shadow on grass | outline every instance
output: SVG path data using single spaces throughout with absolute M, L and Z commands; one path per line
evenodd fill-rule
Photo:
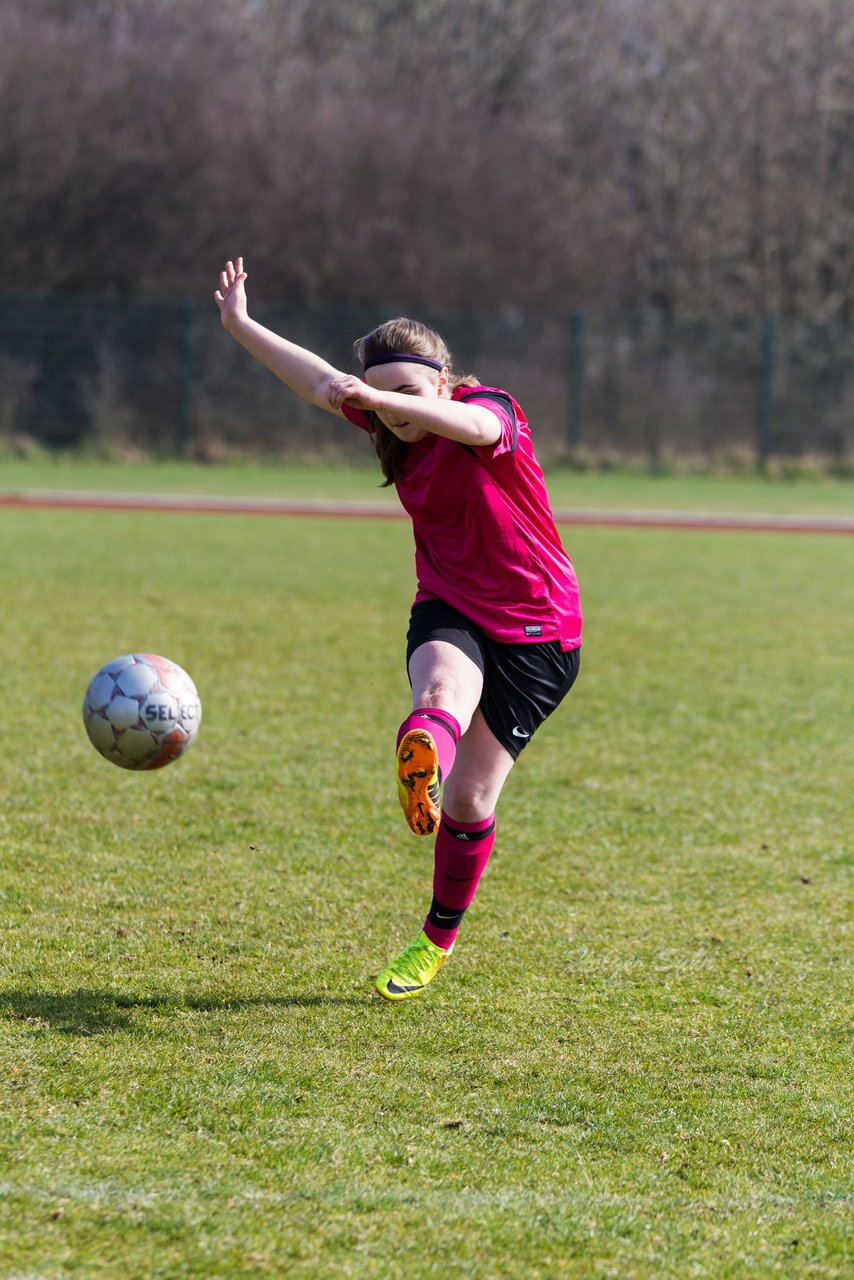
M 47 1025 L 63 1033 L 75 1035 L 92 1035 L 115 1030 L 142 1031 L 144 1026 L 132 1021 L 135 1010 L 225 1012 L 261 1007 L 278 1008 L 303 1008 L 340 1006 L 363 1007 L 375 1000 L 371 995 L 353 996 L 331 994 L 266 996 L 248 998 L 192 997 L 164 994 L 136 996 L 113 992 L 80 989 L 61 994 L 15 990 L 0 992 L 0 1015 L 9 1019 Z

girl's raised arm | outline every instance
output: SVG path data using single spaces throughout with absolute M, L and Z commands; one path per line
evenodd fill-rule
M 228 261 L 220 276 L 220 286 L 214 296 L 220 311 L 223 327 L 254 357 L 303 399 L 339 417 L 345 416 L 329 399 L 329 386 L 345 375 L 312 352 L 286 340 L 250 318 L 248 314 L 245 287 L 247 277 L 242 257 L 237 257 L 236 262 Z

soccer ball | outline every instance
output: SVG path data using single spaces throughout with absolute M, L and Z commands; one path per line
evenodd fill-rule
M 93 678 L 87 690 L 83 706 L 84 723 L 89 739 L 102 756 L 116 765 L 131 770 L 150 770 L 159 768 L 175 760 L 193 743 L 201 722 L 201 703 L 194 682 L 181 667 L 165 657 L 144 653 L 122 655 L 103 666 Z

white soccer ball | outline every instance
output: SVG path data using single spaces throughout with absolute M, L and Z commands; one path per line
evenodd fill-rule
M 194 741 L 201 722 L 202 710 L 199 695 L 191 678 L 180 666 L 161 656 L 144 653 L 135 653 L 118 657 L 101 668 L 90 682 L 83 704 L 84 722 L 89 739 L 102 756 L 113 763 L 129 770 L 150 770 L 162 767 L 178 758 Z

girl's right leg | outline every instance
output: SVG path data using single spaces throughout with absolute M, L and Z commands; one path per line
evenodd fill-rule
M 483 675 L 478 665 L 459 648 L 446 640 L 426 641 L 412 653 L 409 663 L 413 710 L 400 727 L 397 740 L 397 769 L 400 800 L 408 823 L 416 834 L 431 834 L 439 823 L 439 788 L 448 778 L 453 767 L 460 738 L 468 729 L 482 693 Z

